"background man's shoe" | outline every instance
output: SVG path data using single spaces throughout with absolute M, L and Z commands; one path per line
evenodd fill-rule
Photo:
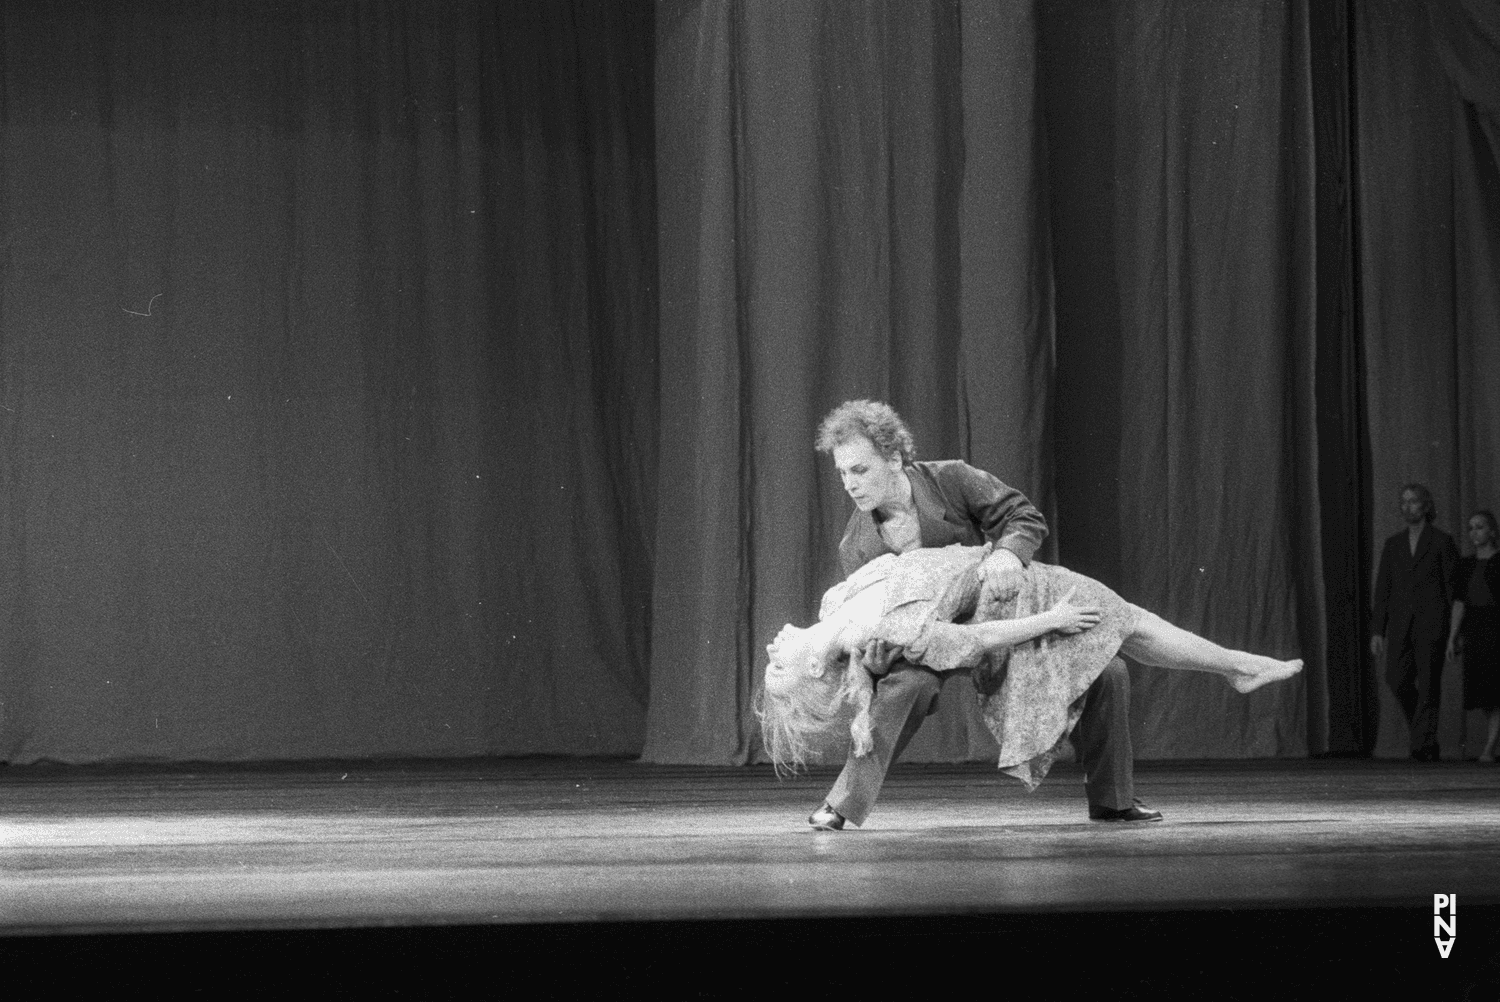
M 825 802 L 808 817 L 808 822 L 815 830 L 842 830 L 847 820 Z
M 1137 798 L 1131 807 L 1123 809 L 1116 809 L 1089 805 L 1089 818 L 1094 821 L 1117 822 L 1154 822 L 1161 821 L 1163 816 L 1160 812 L 1151 810 Z

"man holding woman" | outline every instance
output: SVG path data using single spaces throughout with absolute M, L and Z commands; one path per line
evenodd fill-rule
M 903 554 L 919 548 L 993 545 L 977 571 L 991 592 L 1004 592 L 1008 576 L 1025 568 L 1048 532 L 1045 518 L 1020 491 L 961 461 L 915 461 L 913 436 L 895 410 L 885 403 L 857 399 L 838 406 L 821 423 L 816 442 L 818 451 L 831 453 L 846 490 L 857 506 L 838 549 L 845 577 L 885 553 Z M 843 770 L 821 806 L 807 820 L 815 829 L 838 830 L 847 822 L 862 825 L 874 805 L 888 771 L 928 715 L 936 711 L 939 692 L 949 676 L 905 659 L 890 644 L 875 638 L 858 654 L 859 665 L 879 676 L 868 711 L 872 748 L 862 755 L 852 748 Z M 1129 677 L 1123 661 L 1114 657 L 1089 686 L 1073 737 L 1084 767 L 1089 818 L 1109 822 L 1148 822 L 1162 819 L 1133 796 L 1133 755 L 1129 731 Z

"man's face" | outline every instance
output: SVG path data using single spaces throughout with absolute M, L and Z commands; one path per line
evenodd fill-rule
M 832 454 L 844 488 L 862 512 L 905 502 L 905 486 L 902 474 L 902 464 L 899 456 L 883 457 L 868 438 L 857 436 L 835 447 Z
M 1425 514 L 1425 506 L 1421 498 L 1414 490 L 1404 490 L 1401 495 L 1400 505 L 1403 519 L 1409 525 L 1416 525 L 1423 522 Z

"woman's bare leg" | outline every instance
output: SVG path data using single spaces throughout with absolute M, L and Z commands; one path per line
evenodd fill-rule
M 1204 671 L 1221 675 L 1238 691 L 1247 693 L 1268 683 L 1291 677 L 1302 670 L 1302 660 L 1284 661 L 1225 648 L 1171 624 L 1155 614 L 1142 610 L 1136 630 L 1122 640 L 1121 653 L 1142 663 L 1168 668 Z

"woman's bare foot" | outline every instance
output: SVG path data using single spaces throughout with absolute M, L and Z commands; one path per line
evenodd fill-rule
M 1242 693 L 1249 693 L 1267 684 L 1289 678 L 1302 671 L 1304 665 L 1302 660 L 1278 661 L 1271 658 L 1247 655 L 1237 667 L 1238 671 L 1225 677 L 1230 685 Z

